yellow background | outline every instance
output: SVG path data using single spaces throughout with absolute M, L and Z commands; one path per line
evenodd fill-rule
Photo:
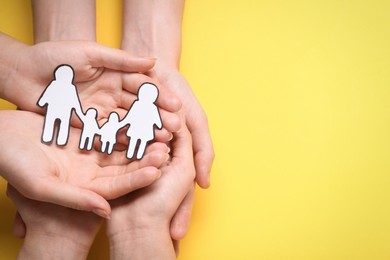
M 181 70 L 191 84 L 208 115 L 216 152 L 216 158 L 212 172 L 212 187 L 208 190 L 197 189 L 192 221 L 188 235 L 181 243 L 181 259 L 390 259 L 390 26 L 390 2 L 377 0 L 252 0 L 230 1 L 188 0 L 185 7 L 182 63 Z M 2 1 L 0 3 L 0 30 L 26 43 L 32 43 L 32 23 L 30 2 L 26 0 Z M 98 5 L 98 41 L 109 46 L 119 47 L 121 31 L 121 1 L 99 0 Z M 21 242 L 10 234 L 14 210 L 4 193 L 5 184 L 1 182 L 0 259 L 14 259 Z M 108 259 L 106 239 L 101 233 L 92 250 L 90 259 Z M 2 101 L 1 109 L 13 108 Z

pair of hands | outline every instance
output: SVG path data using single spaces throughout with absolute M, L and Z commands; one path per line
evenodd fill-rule
M 10 111 L 6 115 L 0 113 L 1 121 L 13 119 L 13 126 L 20 132 L 5 133 L 5 137 L 13 136 L 22 142 L 31 141 L 26 147 L 27 158 L 25 162 L 18 164 L 24 167 L 37 164 L 29 161 L 33 151 L 37 159 L 42 158 L 50 153 L 52 158 L 62 158 L 62 164 L 67 161 L 75 163 L 66 169 L 57 169 L 57 176 L 50 176 L 49 181 L 56 184 L 57 178 L 70 185 L 94 190 L 99 193 L 108 192 L 122 190 L 128 190 L 130 186 L 134 187 L 147 185 L 155 180 L 160 178 L 150 185 L 109 202 L 112 207 L 111 217 L 107 222 L 107 233 L 112 247 L 111 252 L 113 259 L 128 259 L 129 255 L 136 259 L 155 259 L 161 257 L 162 251 L 167 250 L 163 255 L 174 259 L 174 251 L 169 233 L 171 225 L 170 221 L 189 189 L 193 188 L 195 173 L 194 169 L 186 166 L 193 164 L 190 133 L 184 128 L 173 135 L 172 146 L 173 152 L 170 161 L 168 155 L 169 149 L 165 144 L 157 142 L 149 146 L 143 159 L 126 164 L 124 151 L 114 151 L 110 159 L 104 154 L 95 152 L 87 154 L 77 149 L 77 135 L 80 130 L 72 128 L 68 146 L 64 147 L 50 147 L 43 144 L 32 145 L 31 140 L 39 140 L 39 126 L 43 121 L 43 117 L 29 112 L 17 111 Z M 89 248 L 100 226 L 100 218 L 94 214 L 25 198 L 16 189 L 9 185 L 8 190 L 8 195 L 16 205 L 23 220 L 27 226 L 26 239 L 19 256 L 31 259 L 45 259 L 44 255 L 47 254 L 48 258 L 58 254 L 67 259 L 85 259 Z M 26 122 L 33 127 L 30 132 L 30 136 L 23 133 L 22 127 Z M 48 169 L 35 169 L 39 172 L 46 173 Z M 51 167 L 58 167 L 57 162 L 52 162 Z M 89 168 L 96 161 L 95 170 Z M 37 178 L 48 178 L 49 176 L 33 176 Z M 57 250 L 64 247 L 68 250 Z M 42 167 L 48 167 L 45 163 Z M 147 237 L 150 241 L 144 241 Z
M 78 151 L 71 153 L 58 149 L 58 156 L 52 156 L 52 151 L 44 150 L 52 147 L 37 148 L 31 140 L 41 140 L 22 132 L 17 136 L 14 131 L 9 136 L 14 136 L 15 140 L 5 138 L 2 142 L 15 147 L 29 143 L 24 151 L 26 162 L 15 165 L 13 155 L 9 158 L 1 156 L 6 165 L 3 176 L 23 194 L 32 199 L 50 202 L 69 207 L 92 211 L 106 218 L 110 213 L 110 207 L 105 199 L 113 199 L 136 189 L 150 184 L 159 177 L 160 172 L 156 167 L 169 156 L 160 143 L 160 149 L 150 151 L 143 161 L 124 165 L 118 157 L 126 157 L 119 155 L 104 159 L 93 156 L 94 162 L 88 161 L 91 156 L 86 156 Z M 23 72 L 23 78 L 17 73 L 11 73 L 6 85 L 5 96 L 21 108 L 38 112 L 35 101 L 51 78 L 53 68 L 58 64 L 67 63 L 72 65 L 76 72 L 76 81 L 82 103 L 99 109 L 99 119 L 103 119 L 112 111 L 116 111 L 122 116 L 134 100 L 136 91 L 142 82 L 153 80 L 145 75 L 136 73 L 124 74 L 114 70 L 122 70 L 138 72 L 144 72 L 154 65 L 154 60 L 132 58 L 125 52 L 104 47 L 95 43 L 83 42 L 51 43 L 39 44 L 25 49 L 21 48 L 21 56 L 15 66 L 15 70 Z M 186 176 L 184 181 L 163 179 L 151 186 L 141 192 L 128 195 L 127 199 L 136 198 L 137 203 L 126 203 L 126 198 L 122 198 L 117 202 L 113 202 L 114 208 L 112 218 L 126 220 L 130 215 L 121 209 L 128 207 L 133 208 L 142 205 L 151 207 L 143 209 L 145 213 L 162 205 L 171 203 L 172 207 L 167 207 L 163 214 L 154 214 L 155 218 L 164 221 L 164 228 L 171 228 L 171 236 L 175 239 L 181 239 L 186 231 L 190 214 L 194 187 L 193 183 L 194 175 L 190 135 L 175 113 L 180 109 L 180 101 L 168 90 L 160 85 L 160 97 L 158 102 L 166 129 L 158 134 L 157 139 L 166 143 L 171 137 L 170 132 L 175 132 L 180 128 L 180 133 L 175 134 L 173 151 L 180 159 L 172 160 L 168 166 L 164 166 L 160 171 L 167 172 L 172 177 L 179 173 Z M 25 123 L 31 121 L 31 125 L 39 121 L 33 114 L 13 115 L 8 113 L 3 116 L 7 119 L 0 122 L 14 122 L 16 126 L 11 128 L 24 130 Z M 165 194 L 164 203 L 151 203 L 159 192 Z M 167 82 L 172 81 L 175 77 L 185 80 L 178 74 L 173 73 L 168 77 L 162 79 Z M 207 176 L 198 178 L 198 183 L 203 183 L 204 188 L 208 186 Z M 65 162 L 83 162 L 79 165 L 74 165 L 75 172 Z M 115 225 L 109 225 L 108 234 L 115 234 Z M 35 160 L 47 162 L 34 169 Z M 44 61 L 41 68 L 34 65 L 36 60 Z M 180 190 L 178 194 L 167 192 L 176 188 Z M 159 78 L 158 73 L 148 73 L 155 79 Z M 122 173 L 111 178 L 109 172 Z M 95 173 L 92 176 L 82 176 L 85 172 Z M 63 177 L 73 173 L 77 178 Z M 39 177 L 30 174 L 39 171 Z M 33 131 L 29 133 L 40 133 L 40 129 Z M 188 111 L 199 113 L 195 108 Z M 22 214 L 24 222 L 27 214 Z M 32 154 L 37 156 L 32 160 Z M 140 193 L 147 193 L 142 197 Z M 48 158 L 57 158 L 54 161 Z M 159 183 L 166 182 L 165 186 Z M 77 160 L 84 156 L 83 160 Z M 23 201 L 29 202 L 28 198 Z
M 189 189 L 193 186 L 195 171 L 185 167 L 192 164 L 192 154 L 190 134 L 185 128 L 176 133 L 172 142 L 173 154 L 169 162 L 168 147 L 162 143 L 155 143 L 149 146 L 143 159 L 139 161 L 126 162 L 124 151 L 115 151 L 110 157 L 106 155 L 95 151 L 87 154 L 77 148 L 79 129 L 72 128 L 67 147 L 48 146 L 40 143 L 34 144 L 32 140 L 39 140 L 39 129 L 43 121 L 43 117 L 33 113 L 21 111 L 6 111 L 0 114 L 0 122 L 12 122 L 12 128 L 19 131 L 4 132 L 3 138 L 16 138 L 11 143 L 15 144 L 19 141 L 25 144 L 25 149 L 17 152 L 26 160 L 18 163 L 15 170 L 25 171 L 24 167 L 36 166 L 39 158 L 42 162 L 37 169 L 31 167 L 29 173 L 34 172 L 33 181 L 40 178 L 47 179 L 48 184 L 57 185 L 58 180 L 62 181 L 65 188 L 58 187 L 64 191 L 68 189 L 86 188 L 107 196 L 114 196 L 121 190 L 126 191 L 147 185 L 159 178 L 156 182 L 145 188 L 133 192 L 110 202 L 113 209 L 110 218 L 107 222 L 107 233 L 111 243 L 114 247 L 111 251 L 114 260 L 126 256 L 121 254 L 130 252 L 141 259 L 148 259 L 144 252 L 157 253 L 161 256 L 161 247 L 174 257 L 174 250 L 163 246 L 172 244 L 169 235 L 170 220 Z M 94 214 L 25 198 L 14 187 L 8 186 L 8 195 L 14 202 L 27 228 L 25 243 L 20 253 L 22 259 L 25 255 L 29 259 L 45 259 L 45 255 L 50 258 L 57 254 L 67 259 L 85 259 L 89 248 L 100 226 L 101 219 Z M 129 240 L 129 235 L 147 237 L 154 243 L 145 243 L 144 239 L 140 240 Z M 29 133 L 24 133 L 24 124 L 31 126 Z M 52 158 L 49 163 L 45 163 L 45 156 Z M 62 169 L 60 164 L 73 163 Z M 155 250 L 151 250 L 152 246 L 159 247 Z M 153 260 L 157 255 L 148 257 Z M 58 163 L 55 158 L 62 158 Z M 55 172 L 53 176 L 46 174 Z M 2 156 L 1 160 L 8 160 Z
M 102 46 L 92 42 L 48 42 L 30 46 L 19 44 L 18 58 L 3 90 L 3 97 L 17 105 L 21 109 L 41 113 L 45 112 L 36 105 L 36 101 L 45 87 L 51 80 L 53 76 L 53 69 L 59 64 L 67 63 L 74 67 L 76 74 L 75 82 L 77 85 L 81 101 L 85 107 L 95 107 L 99 112 L 99 120 L 105 120 L 111 111 L 116 111 L 123 116 L 137 96 L 135 94 L 142 83 L 153 79 L 139 73 L 123 73 L 117 70 L 124 70 L 128 72 L 144 72 L 150 69 L 154 64 L 153 60 L 133 58 L 126 52 Z M 30 198 L 54 203 L 65 206 L 84 210 L 91 211 L 93 204 L 87 196 L 82 196 L 86 200 L 81 200 L 78 192 L 71 196 L 63 197 L 57 187 L 53 187 L 51 193 L 43 193 L 39 186 L 50 186 L 38 181 L 33 182 L 26 178 L 25 171 L 4 170 L 2 174 L 7 180 L 26 196 Z M 177 131 L 180 127 L 180 119 L 176 113 L 180 108 L 180 101 L 168 91 L 160 87 L 160 97 L 158 104 L 161 109 L 161 115 L 164 122 L 165 129 L 158 132 L 158 140 L 164 142 L 171 137 L 171 132 Z M 75 120 L 72 125 L 81 127 L 81 123 Z M 94 207 L 107 210 L 107 205 L 104 209 L 95 203 Z M 39 61 L 42 66 L 36 66 Z M 105 197 L 110 200 L 113 197 Z M 23 178 L 18 176 L 24 174 Z M 18 147 L 9 143 L 13 147 Z M 56 159 L 60 161 L 61 157 Z

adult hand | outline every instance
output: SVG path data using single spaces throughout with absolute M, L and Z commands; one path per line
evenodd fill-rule
M 188 193 L 194 186 L 195 170 L 193 164 L 191 137 L 186 127 L 183 125 L 180 131 L 174 134 L 174 138 L 172 141 L 172 159 L 160 168 L 162 173 L 160 179 L 151 185 L 115 200 L 111 201 L 112 211 L 111 219 L 107 221 L 107 234 L 110 240 L 111 254 L 112 259 L 123 259 L 125 255 L 130 253 L 134 259 L 174 259 L 175 253 L 170 234 L 170 224 L 173 216 Z
M 161 83 L 177 95 L 182 101 L 186 124 L 191 133 L 192 139 L 192 143 L 196 172 L 196 182 L 203 188 L 209 187 L 210 183 L 210 172 L 214 157 L 214 152 L 209 130 L 207 117 L 188 83 L 185 79 L 174 67 L 167 65 L 162 65 L 162 63 L 158 62 L 151 76 L 158 79 Z M 174 240 L 178 241 L 184 238 L 189 226 L 194 196 L 194 186 L 188 192 L 184 199 L 181 203 L 172 219 L 170 228 L 171 236 Z M 178 250 L 178 245 L 175 250 Z
M 208 188 L 210 184 L 210 174 L 211 168 L 214 158 L 214 153 L 213 146 L 208 125 L 208 119 L 203 109 L 187 81 L 180 73 L 177 69 L 167 66 L 162 63 L 158 62 L 155 67 L 154 72 L 155 78 L 163 85 L 172 91 L 181 101 L 183 105 L 182 109 L 185 115 L 186 124 L 191 134 L 194 154 L 194 159 L 196 171 L 196 182 L 203 188 Z
M 180 62 L 182 37 L 181 29 L 184 6 L 184 0 L 172 1 L 158 1 L 154 2 L 146 1 L 129 0 L 124 2 L 123 13 L 123 22 L 122 49 L 136 55 L 152 57 L 157 57 L 157 62 L 154 68 L 156 75 L 156 79 L 163 85 L 171 90 L 180 100 L 183 104 L 183 110 L 185 115 L 187 126 L 192 136 L 195 166 L 196 170 L 196 182 L 203 188 L 209 187 L 210 183 L 210 171 L 214 156 L 213 148 L 208 126 L 207 118 L 202 108 L 187 82 L 179 72 L 179 66 Z
M 109 217 L 111 209 L 106 199 L 113 199 L 150 184 L 160 177 L 160 170 L 157 169 L 168 157 L 166 144 L 155 143 L 148 148 L 144 157 L 141 161 L 130 161 L 126 159 L 125 151 L 115 151 L 110 155 L 103 154 L 96 151 L 85 152 L 79 149 L 80 129 L 71 128 L 67 146 L 63 147 L 41 144 L 40 138 L 44 117 L 33 113 L 21 111 L 0 111 L 0 146 L 4 148 L 0 153 L 1 175 L 24 196 L 39 201 L 49 202 L 76 209 L 91 211 L 103 217 Z
M 65 64 L 71 65 L 75 72 L 75 84 L 88 82 L 91 83 L 97 79 L 105 69 L 110 69 L 128 72 L 145 72 L 149 70 L 153 67 L 155 62 L 153 59 L 135 58 L 123 51 L 103 46 L 94 42 L 80 41 L 46 42 L 40 43 L 33 46 L 28 46 L 19 42 L 4 34 L 0 34 L 0 44 L 7 47 L 0 51 L 0 56 L 4 63 L 4 66 L 0 66 L 0 71 L 4 72 L 1 78 L 2 87 L 0 90 L 0 97 L 1 97 L 13 103 L 23 110 L 38 112 L 39 110 L 36 103 L 40 95 L 53 78 L 53 74 L 54 70 L 58 65 Z
M 7 194 L 14 203 L 22 219 L 26 226 L 27 232 L 23 245 L 20 249 L 18 259 L 37 259 L 37 260 L 58 258 L 63 259 L 86 259 L 93 240 L 97 233 L 102 219 L 91 213 L 67 208 L 53 204 L 36 201 L 26 198 L 10 185 L 7 186 Z

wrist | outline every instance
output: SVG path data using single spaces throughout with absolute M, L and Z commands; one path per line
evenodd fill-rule
M 0 53 L 0 61 L 1 59 L 0 68 L 0 97 L 13 103 L 13 98 L 14 88 L 18 86 L 12 86 L 12 79 L 15 77 L 18 70 L 18 62 L 23 52 L 29 46 L 18 41 L 7 35 L 0 33 L 0 45 L 5 47 Z
M 95 23 L 96 19 L 95 8 L 95 0 L 85 0 L 81 1 L 77 0 L 57 1 L 33 0 L 32 2 L 34 23 L 34 35 L 35 43 L 46 41 L 78 40 L 83 40 L 96 41 L 96 27 Z
M 172 1 L 168 3 L 164 1 L 134 1 L 130 0 L 124 2 L 124 6 L 122 42 L 121 48 L 127 51 L 134 55 L 157 58 L 158 60 L 163 62 L 168 66 L 178 68 L 179 64 L 181 49 L 181 30 L 182 16 L 184 5 L 184 1 Z
M 169 231 L 169 227 L 166 223 L 165 225 L 151 225 L 147 227 L 140 225 L 139 226 L 135 225 L 130 228 L 109 236 L 110 250 L 110 259 L 118 260 L 119 259 L 140 259 L 144 260 L 153 259 L 175 259 L 175 253 Z
M 88 212 L 84 212 L 63 208 L 58 208 L 57 213 L 46 216 L 41 219 L 41 215 L 39 209 L 36 217 L 28 215 L 25 221 L 27 231 L 23 246 L 20 252 L 20 256 L 27 256 L 26 258 L 20 257 L 20 259 L 86 259 L 87 255 L 100 226 L 101 219 Z M 29 217 L 35 217 L 33 220 Z M 30 256 L 36 256 L 36 258 Z
M 158 59 L 155 66 L 158 66 L 158 63 L 162 63 L 165 66 L 174 69 L 178 69 L 180 62 L 180 53 L 181 45 L 176 48 L 160 48 L 165 44 L 160 44 L 158 39 L 157 41 L 158 36 L 154 35 L 150 35 L 148 36 L 144 35 L 140 36 L 135 36 L 137 35 L 132 33 L 130 37 L 128 32 L 126 37 L 122 37 L 121 49 L 128 52 L 134 56 L 143 57 L 149 57 Z M 132 39 L 138 39 L 136 40 L 130 40 Z
M 44 260 L 55 259 L 71 260 L 86 259 L 91 245 L 92 241 L 88 243 L 84 243 L 77 238 L 75 239 L 71 239 L 65 236 L 61 236 L 57 234 L 43 233 L 35 233 L 27 232 L 24 242 L 18 256 L 18 259 Z

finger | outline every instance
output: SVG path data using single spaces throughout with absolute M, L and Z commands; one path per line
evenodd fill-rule
M 200 187 L 204 188 L 208 188 L 210 185 L 210 173 L 213 161 L 215 156 L 212 142 L 209 130 L 207 119 L 203 112 L 199 117 L 188 117 L 186 118 L 188 126 L 192 136 L 193 142 L 194 160 L 196 172 L 196 181 Z M 195 122 L 194 118 L 202 118 Z
M 178 99 L 176 95 L 167 88 L 163 86 L 160 83 L 159 88 L 159 98 L 158 98 L 156 103 L 158 106 L 163 108 L 171 112 L 179 112 L 182 106 L 182 102 Z
M 167 129 L 170 132 L 175 132 L 179 130 L 181 125 L 180 118 L 178 114 L 176 113 L 172 113 L 162 109 L 160 109 L 160 113 L 163 127 Z
M 182 123 L 181 127 L 179 131 L 173 134 L 173 145 L 172 143 L 173 149 L 173 156 L 172 160 L 178 161 L 182 161 L 183 164 L 189 165 L 193 165 L 192 139 L 190 134 L 189 131 L 186 126 Z M 181 120 L 182 122 L 185 120 Z
M 161 142 L 152 142 L 146 149 L 145 154 L 151 153 L 155 151 L 159 151 L 167 153 L 169 153 L 170 150 L 166 144 Z
M 149 165 L 143 164 L 140 166 L 139 162 L 144 162 L 149 154 L 153 152 L 169 153 L 169 149 L 165 143 L 157 142 L 149 144 L 146 149 L 144 158 L 141 160 L 134 160 L 132 161 L 126 158 L 126 151 L 120 151 L 122 152 L 116 151 L 111 154 L 111 155 L 100 153 L 99 154 L 98 162 L 99 166 L 107 169 L 102 169 L 102 171 L 98 172 L 98 177 L 111 176 L 116 173 L 121 174 L 121 169 L 124 169 L 124 167 L 115 167 L 118 166 L 127 166 L 126 172 L 122 172 L 122 174 L 132 171 L 129 169 L 137 169 L 148 166 L 155 166 L 153 165 Z M 133 168 L 127 168 L 129 167 L 135 167 Z
M 169 157 L 169 155 L 170 154 L 157 151 L 156 152 L 143 156 L 142 160 L 134 162 L 135 163 L 129 164 L 126 168 L 126 172 L 134 172 L 140 169 L 147 167 L 151 167 L 160 168 L 164 163 L 168 161 Z
M 134 57 L 127 52 L 118 49 L 107 47 L 99 44 L 95 44 L 87 47 L 86 49 L 86 53 L 93 67 L 103 67 L 115 70 L 123 71 L 128 72 L 145 72 L 151 69 L 155 64 L 156 60 L 152 58 L 146 58 Z
M 164 163 L 168 161 L 169 157 L 168 151 L 155 151 L 153 152 L 148 154 L 143 157 L 142 160 L 138 161 L 137 160 L 137 164 L 135 163 L 128 166 L 126 170 L 129 172 L 134 171 L 138 169 L 150 166 L 157 168 L 160 168 Z
M 130 108 L 134 102 L 135 101 L 137 100 L 137 95 L 133 93 L 131 93 L 127 91 L 123 91 L 121 96 L 121 100 L 120 107 L 124 109 L 127 112 Z
M 89 189 L 94 191 L 102 196 L 107 199 L 115 199 L 128 193 L 151 184 L 161 176 L 161 171 L 154 167 L 147 167 L 122 175 L 118 175 L 110 177 L 103 177 L 95 179 L 92 184 L 88 186 Z
M 20 215 L 19 212 L 16 212 L 14 220 L 13 228 L 13 232 L 16 237 L 20 238 L 24 238 L 26 234 L 26 228 L 25 224 Z
M 189 227 L 192 209 L 194 198 L 194 186 L 192 186 L 192 187 L 184 199 L 179 206 L 179 207 L 176 212 L 171 221 L 170 228 L 170 232 L 172 239 L 176 240 L 180 240 L 183 239 L 187 232 Z
M 149 82 L 157 86 L 159 93 L 156 103 L 159 107 L 166 110 L 170 112 L 177 112 L 181 109 L 182 105 L 181 101 L 168 89 L 160 84 L 155 80 L 143 74 L 135 73 L 124 73 L 122 76 L 122 87 L 127 91 L 135 95 L 138 93 L 138 90 L 141 85 L 146 82 Z
M 163 128 L 160 130 L 155 131 L 155 139 L 153 139 L 157 142 L 166 143 L 172 140 L 173 136 L 173 134 L 166 129 L 164 128 Z
M 114 150 L 112 154 L 102 153 L 99 152 L 97 155 L 97 164 L 101 167 L 103 168 L 113 166 L 112 171 L 119 171 L 120 167 L 116 167 L 119 166 L 123 166 L 134 163 L 136 161 L 127 159 L 126 155 L 126 151 L 118 151 Z M 100 171 L 97 173 L 98 177 L 108 176 L 112 176 L 114 174 L 106 170 L 102 170 L 104 171 Z M 118 172 L 119 176 L 120 172 Z M 104 175 L 107 174 L 109 175 Z
M 22 193 L 25 197 L 35 200 L 39 201 L 48 202 L 66 207 L 72 208 L 77 210 L 90 211 L 104 218 L 110 218 L 111 209 L 109 204 L 103 197 L 96 193 L 92 191 L 74 186 L 66 183 L 54 180 L 48 181 L 44 181 L 38 181 L 30 185 L 30 189 Z

